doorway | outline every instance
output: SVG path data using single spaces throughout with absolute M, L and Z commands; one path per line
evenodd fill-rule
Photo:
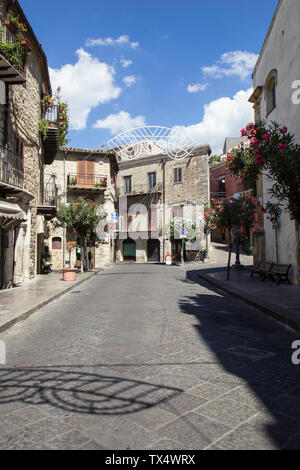
M 148 262 L 160 262 L 160 241 L 156 239 L 149 239 L 147 242 L 147 258 Z
M 129 238 L 123 242 L 123 257 L 124 261 L 136 261 L 136 242 L 133 240 Z

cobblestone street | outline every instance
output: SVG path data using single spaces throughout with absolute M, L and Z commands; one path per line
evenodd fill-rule
M 251 307 L 210 286 L 198 278 L 196 268 L 154 265 L 129 265 L 123 264 L 99 273 L 86 282 L 0 335 L 7 347 L 7 365 L 0 368 L 0 449 L 9 449 L 285 449 L 300 449 L 300 367 L 292 364 L 292 342 L 298 339 L 298 335 Z

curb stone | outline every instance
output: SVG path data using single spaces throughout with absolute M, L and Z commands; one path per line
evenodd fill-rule
M 96 271 L 89 274 L 91 275 L 85 277 L 84 279 L 80 279 L 68 287 L 58 292 L 52 296 L 41 302 L 30 309 L 17 316 L 5 323 L 0 326 L 0 333 L 4 332 L 13 326 L 17 323 L 23 321 L 31 315 L 60 297 L 69 292 L 79 285 L 83 284 L 85 282 L 103 270 L 100 269 Z
M 298 333 L 300 333 L 300 324 L 271 309 L 256 302 L 233 290 L 226 287 L 221 283 L 216 280 L 202 274 L 197 274 L 198 277 L 213 286 L 238 299 L 259 310 L 266 315 L 272 318 L 280 323 L 285 326 L 288 327 Z

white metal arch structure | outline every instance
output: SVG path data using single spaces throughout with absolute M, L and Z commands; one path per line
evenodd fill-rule
M 163 153 L 175 160 L 180 160 L 189 156 L 195 149 L 199 145 L 187 135 L 184 128 L 179 128 L 171 129 L 166 127 L 154 126 L 147 126 L 143 127 L 137 127 L 121 133 L 111 139 L 107 143 L 107 147 L 114 150 L 117 154 L 120 160 L 131 160 L 140 158 L 147 155 Z

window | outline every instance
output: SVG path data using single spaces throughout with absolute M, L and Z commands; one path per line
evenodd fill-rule
M 156 172 L 153 172 L 148 174 L 148 178 L 149 188 L 150 190 L 155 189 L 156 185 Z
M 132 189 L 132 176 L 128 176 L 124 177 L 124 188 L 125 194 L 127 194 L 131 193 Z
M 220 196 L 224 194 L 225 194 L 226 190 L 225 183 L 225 175 L 219 177 L 219 187 L 218 191 L 220 194 Z
M 21 172 L 23 172 L 24 168 L 24 143 L 22 139 L 20 139 L 15 133 L 14 140 L 14 151 L 16 159 L 15 158 L 15 163 L 16 169 L 20 171 Z
M 173 208 L 172 206 L 172 211 L 173 219 L 176 218 L 183 218 L 183 206 L 174 206 Z
M 174 168 L 174 183 L 182 183 L 182 168 Z
M 277 80 L 277 74 L 276 70 L 273 70 L 269 75 L 266 81 L 265 89 L 266 103 L 266 113 L 267 115 L 273 111 L 273 110 L 276 106 L 277 96 L 276 98 Z
M 54 237 L 52 240 L 52 250 L 60 250 L 62 247 L 62 239 L 59 237 Z

